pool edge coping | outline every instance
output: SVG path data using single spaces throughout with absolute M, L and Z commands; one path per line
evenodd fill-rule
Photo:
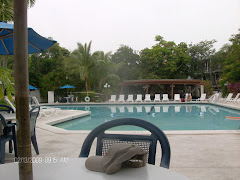
M 91 115 L 91 111 L 70 110 L 65 110 L 67 111 L 71 111 L 80 112 L 75 115 L 70 115 L 64 118 L 50 119 L 43 122 L 39 122 L 37 125 L 38 128 L 57 134 L 88 134 L 92 131 L 90 130 L 67 130 L 60 128 L 52 126 L 52 125 L 72 120 L 81 117 L 83 117 Z M 191 130 L 187 131 L 164 131 L 165 134 L 170 135 L 206 135 L 227 134 L 240 134 L 240 130 Z M 240 107 L 228 106 L 230 104 L 222 104 L 211 102 L 197 102 L 193 101 L 195 102 L 185 102 L 179 103 L 174 102 L 168 103 L 151 103 L 154 104 L 209 104 L 236 110 L 240 110 Z M 135 134 L 146 134 L 149 132 L 147 131 L 107 131 L 110 133 L 115 133 L 130 134 L 128 133 Z M 76 104 L 70 103 L 66 104 L 66 103 L 62 104 L 58 103 L 53 105 L 72 105 L 70 104 L 77 105 L 86 105 L 86 104 L 90 105 L 90 103 L 74 103 Z M 91 105 L 105 105 L 114 104 L 118 105 L 115 103 L 91 103 Z M 135 103 L 119 103 L 122 104 L 127 104 L 125 105 L 133 104 L 137 104 Z M 137 103 L 138 105 L 144 103 Z

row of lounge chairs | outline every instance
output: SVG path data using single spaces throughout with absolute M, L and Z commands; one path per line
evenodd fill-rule
M 128 97 L 126 101 L 125 100 L 125 95 L 119 95 L 118 101 L 116 95 L 111 95 L 111 100 L 110 98 L 109 102 L 152 102 L 151 97 L 150 99 L 150 94 L 146 94 L 145 97 L 145 98 L 143 101 L 142 94 L 137 94 L 137 98 L 134 100 L 132 93 L 131 95 L 128 95 Z M 160 98 L 160 94 L 155 94 L 155 96 L 153 102 L 169 102 L 169 99 L 168 94 L 163 94 L 162 99 Z M 174 102 L 181 102 L 180 94 L 175 94 L 174 97 Z
M 119 97 L 117 101 L 116 95 L 111 95 L 111 99 L 108 101 L 113 102 L 150 102 L 152 101 L 150 97 L 150 94 L 146 94 L 145 97 L 145 98 L 143 101 L 142 94 L 137 94 L 137 97 L 134 101 L 133 96 L 134 95 L 128 95 L 128 97 L 126 101 L 125 100 L 125 95 L 119 95 Z M 160 95 L 161 94 L 155 94 L 154 102 L 161 102 Z M 169 101 L 168 94 L 163 94 L 163 98 L 162 101 L 166 101 L 167 102 Z
M 212 102 L 228 103 L 233 103 L 237 104 L 236 103 L 240 104 L 240 93 L 238 93 L 233 99 L 233 93 L 229 93 L 226 98 L 222 98 L 222 94 L 220 93 L 217 93 L 213 94 L 213 95 L 209 97 L 209 99 L 206 98 L 206 94 L 201 94 L 201 96 L 198 100 L 197 98 L 197 101 L 201 101 L 205 102 L 203 101 Z

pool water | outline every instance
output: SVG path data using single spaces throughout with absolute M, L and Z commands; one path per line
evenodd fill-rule
M 54 126 L 68 130 L 91 130 L 103 123 L 109 121 L 120 118 L 124 118 L 129 117 L 142 119 L 150 122 L 157 126 L 163 130 L 177 131 L 186 130 L 240 130 L 240 120 L 234 120 L 226 119 L 226 116 L 240 117 L 240 111 L 230 109 L 212 105 L 188 105 L 177 104 L 173 105 L 99 105 L 85 106 L 81 105 L 77 106 L 57 106 L 64 110 L 68 109 L 79 110 L 84 110 L 91 111 L 91 115 L 86 117 L 80 118 L 73 120 L 54 125 Z M 143 130 L 139 128 L 131 126 L 122 126 L 120 127 L 114 128 L 111 130 Z

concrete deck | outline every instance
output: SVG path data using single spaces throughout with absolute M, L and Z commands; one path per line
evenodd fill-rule
M 171 148 L 171 162 L 170 169 L 186 176 L 194 180 L 198 180 L 202 179 L 207 180 L 236 180 L 240 178 L 240 131 L 222 131 L 215 133 L 217 131 L 193 132 L 169 132 L 165 131 L 169 140 Z M 35 150 L 31 150 L 34 157 L 65 157 L 78 158 L 82 144 L 88 133 L 88 131 L 76 132 L 71 132 L 57 128 L 49 127 L 48 123 L 55 121 L 59 121 L 62 119 L 70 119 L 77 116 L 84 116 L 86 112 L 70 110 L 62 110 L 48 117 L 42 117 L 38 119 L 36 131 L 40 155 L 36 156 Z M 160 157 L 160 148 L 158 147 L 157 165 L 159 165 Z M 13 156 L 8 154 L 5 161 L 12 161 Z M 239 109 L 239 105 L 231 105 L 231 108 Z M 90 154 L 90 155 L 94 155 L 95 145 L 94 145 Z M 217 104 L 220 105 L 229 106 L 229 104 Z

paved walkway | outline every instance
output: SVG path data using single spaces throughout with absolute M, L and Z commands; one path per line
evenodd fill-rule
M 239 131 L 233 131 L 233 133 L 221 133 L 215 134 L 211 133 L 199 134 L 181 134 L 167 133 L 171 148 L 171 164 L 170 169 L 186 176 L 194 180 L 236 180 L 240 178 L 240 135 Z M 88 133 L 87 132 L 79 133 L 66 133 L 62 131 L 56 131 L 46 128 L 46 130 L 42 124 L 45 120 L 47 122 L 51 119 L 68 118 L 71 116 L 78 114 L 78 111 L 71 111 L 63 110 L 49 117 L 41 117 L 37 122 L 37 127 L 36 131 L 40 155 L 38 156 L 43 158 L 47 157 L 78 157 L 83 142 Z M 95 144 L 90 154 L 94 156 Z M 160 160 L 160 155 L 157 155 L 157 166 Z M 8 155 L 8 159 L 12 160 L 12 156 Z M 37 155 L 32 151 L 33 156 Z M 159 152 L 160 148 L 158 148 Z

